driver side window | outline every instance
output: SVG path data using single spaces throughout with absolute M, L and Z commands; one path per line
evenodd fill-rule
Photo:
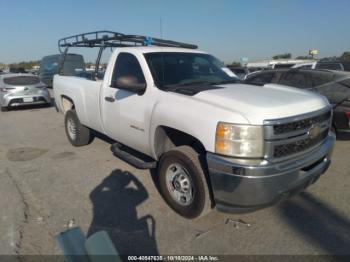
M 131 81 L 135 84 L 144 84 L 146 83 L 145 78 L 143 74 L 142 69 L 136 57 L 133 55 L 129 53 L 120 53 L 117 57 L 112 77 L 112 84 L 111 86 L 115 86 L 113 84 L 114 83 L 118 82 L 119 79 L 126 78 L 130 81 Z

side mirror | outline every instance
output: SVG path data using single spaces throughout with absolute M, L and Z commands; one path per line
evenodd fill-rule
M 146 88 L 146 83 L 138 83 L 137 78 L 133 76 L 124 76 L 117 78 L 117 80 L 112 82 L 111 88 L 112 87 L 120 89 L 125 90 L 136 93 L 139 95 L 143 94 L 145 92 Z

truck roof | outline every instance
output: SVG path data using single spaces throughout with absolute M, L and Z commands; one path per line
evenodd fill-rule
M 197 49 L 193 49 L 174 47 L 169 47 L 151 46 L 134 46 L 130 47 L 119 47 L 116 49 L 130 52 L 149 53 L 156 52 L 177 52 L 196 53 L 207 53 L 205 52 Z

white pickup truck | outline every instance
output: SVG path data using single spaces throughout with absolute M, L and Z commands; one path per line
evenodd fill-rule
M 117 141 L 111 148 L 115 155 L 137 167 L 156 170 L 161 194 L 170 207 L 185 218 L 194 218 L 206 213 L 215 207 L 222 212 L 241 212 L 254 210 L 271 205 L 302 190 L 317 180 L 329 167 L 331 154 L 335 139 L 329 130 L 332 116 L 330 105 L 324 97 L 310 92 L 282 86 L 268 86 L 260 87 L 242 84 L 213 56 L 185 45 L 174 47 L 166 42 L 140 38 L 148 41 L 147 45 L 133 46 L 122 44 L 129 36 L 115 34 L 112 38 L 120 41 L 110 58 L 103 80 L 90 80 L 73 76 L 55 75 L 53 85 L 56 104 L 59 111 L 65 115 L 66 135 L 73 146 L 84 146 L 91 142 L 93 129 Z M 74 42 L 69 44 L 64 42 L 61 46 L 69 47 L 82 46 Z M 105 48 L 109 42 L 107 37 L 101 37 Z

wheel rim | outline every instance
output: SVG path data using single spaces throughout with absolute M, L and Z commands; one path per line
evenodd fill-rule
M 182 165 L 178 163 L 175 163 L 170 165 L 167 169 L 166 174 L 166 182 L 167 188 L 172 198 L 179 204 L 183 206 L 188 206 L 193 202 L 194 196 L 194 190 L 192 180 L 186 168 Z
M 69 136 L 72 140 L 75 140 L 76 138 L 76 125 L 74 121 L 72 120 L 74 119 L 68 119 L 67 124 L 67 129 Z

